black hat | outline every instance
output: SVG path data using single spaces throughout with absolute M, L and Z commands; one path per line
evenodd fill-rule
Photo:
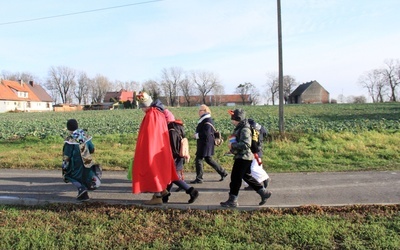
M 70 131 L 74 131 L 78 129 L 78 123 L 75 119 L 71 119 L 67 121 L 67 129 Z
M 240 121 L 244 120 L 246 118 L 245 111 L 241 109 L 235 109 L 231 114 L 231 120 Z

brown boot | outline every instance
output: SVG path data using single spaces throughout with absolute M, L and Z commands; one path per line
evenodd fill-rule
M 159 205 L 163 204 L 162 197 L 160 196 L 156 196 L 155 193 L 152 197 L 152 199 L 144 202 L 143 204 L 146 205 Z

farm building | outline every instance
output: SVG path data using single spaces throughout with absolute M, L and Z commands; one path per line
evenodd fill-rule
M 324 89 L 318 82 L 314 80 L 300 85 L 289 95 L 288 102 L 289 104 L 316 103 L 329 103 L 330 98 L 329 97 L 329 92 Z
M 20 81 L 0 80 L 0 112 L 18 111 L 27 112 L 34 112 L 53 111 L 52 99 L 48 93 L 39 85 L 35 84 L 32 80 L 27 83 L 23 82 L 25 81 L 19 80 Z
M 103 103 L 104 102 L 124 102 L 128 101 L 133 102 L 135 94 L 133 91 L 127 91 L 123 89 L 119 90 L 121 91 L 113 92 L 107 92 L 105 95 Z

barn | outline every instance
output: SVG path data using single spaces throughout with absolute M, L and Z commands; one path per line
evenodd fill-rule
M 314 80 L 300 85 L 289 95 L 288 102 L 290 104 L 301 104 L 322 103 L 329 103 L 330 101 L 329 92 L 322 87 L 318 82 Z

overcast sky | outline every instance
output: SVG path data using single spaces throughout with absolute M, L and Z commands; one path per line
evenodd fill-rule
M 149 79 L 159 79 L 163 68 L 179 67 L 187 71 L 202 70 L 213 72 L 218 76 L 228 95 L 241 83 L 250 82 L 264 92 L 268 74 L 278 73 L 277 0 L 271 0 L 84 0 L 55 1 L 45 0 L 14 0 L 0 2 L 0 71 L 17 72 L 28 72 L 44 80 L 51 66 L 66 66 L 87 73 L 91 78 L 100 73 L 112 80 L 144 82 Z M 359 85 L 357 79 L 367 71 L 383 67 L 385 59 L 400 59 L 400 0 L 281 0 L 282 14 L 283 66 L 284 75 L 292 75 L 300 84 L 316 79 L 335 99 L 340 95 L 368 95 Z

